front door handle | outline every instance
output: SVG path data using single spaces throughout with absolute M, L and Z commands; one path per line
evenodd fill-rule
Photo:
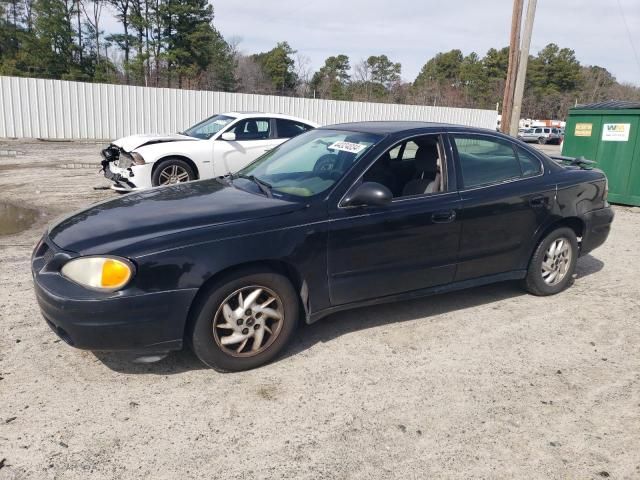
M 546 198 L 543 196 L 538 196 L 530 199 L 529 202 L 530 206 L 534 208 L 541 208 L 545 206 L 546 204 Z
M 433 223 L 448 223 L 453 222 L 456 218 L 456 213 L 454 209 L 450 211 L 446 211 L 433 213 L 431 217 Z

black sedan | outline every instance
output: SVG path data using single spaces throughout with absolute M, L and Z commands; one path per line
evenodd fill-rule
M 285 143 L 234 175 L 140 192 L 92 206 L 53 225 L 34 249 L 32 267 L 37 299 L 48 325 L 70 345 L 89 350 L 130 350 L 141 356 L 161 355 L 189 344 L 203 363 L 222 371 L 248 370 L 271 360 L 283 349 L 300 319 L 309 323 L 340 310 L 508 280 L 519 280 L 535 296 L 558 293 L 571 284 L 577 258 L 605 242 L 614 216 L 607 202 L 606 175 L 580 161 L 559 162 L 515 139 L 494 132 L 458 126 L 412 122 L 373 122 L 336 125 L 311 131 Z

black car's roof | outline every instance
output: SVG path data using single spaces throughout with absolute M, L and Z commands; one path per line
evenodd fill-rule
M 462 129 L 480 132 L 489 132 L 490 130 L 460 125 L 432 122 L 408 121 L 369 121 L 365 122 L 354 122 L 323 126 L 322 129 L 343 130 L 365 133 L 380 134 L 385 135 L 420 129 L 440 129 L 444 127 L 454 129 Z

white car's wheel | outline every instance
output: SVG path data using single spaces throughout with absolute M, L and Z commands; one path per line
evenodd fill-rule
M 162 160 L 153 171 L 152 178 L 152 185 L 155 186 L 169 185 L 191 181 L 196 179 L 196 175 L 191 166 L 183 160 L 174 158 L 169 158 L 171 159 Z

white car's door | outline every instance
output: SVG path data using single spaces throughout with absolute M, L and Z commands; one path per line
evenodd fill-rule
M 235 133 L 236 137 L 235 141 L 228 141 L 220 138 L 214 142 L 214 167 L 215 175 L 223 175 L 230 172 L 234 173 L 244 167 L 267 151 L 281 143 L 283 140 L 272 138 L 272 122 L 267 118 L 252 118 L 240 120 L 227 131 Z

